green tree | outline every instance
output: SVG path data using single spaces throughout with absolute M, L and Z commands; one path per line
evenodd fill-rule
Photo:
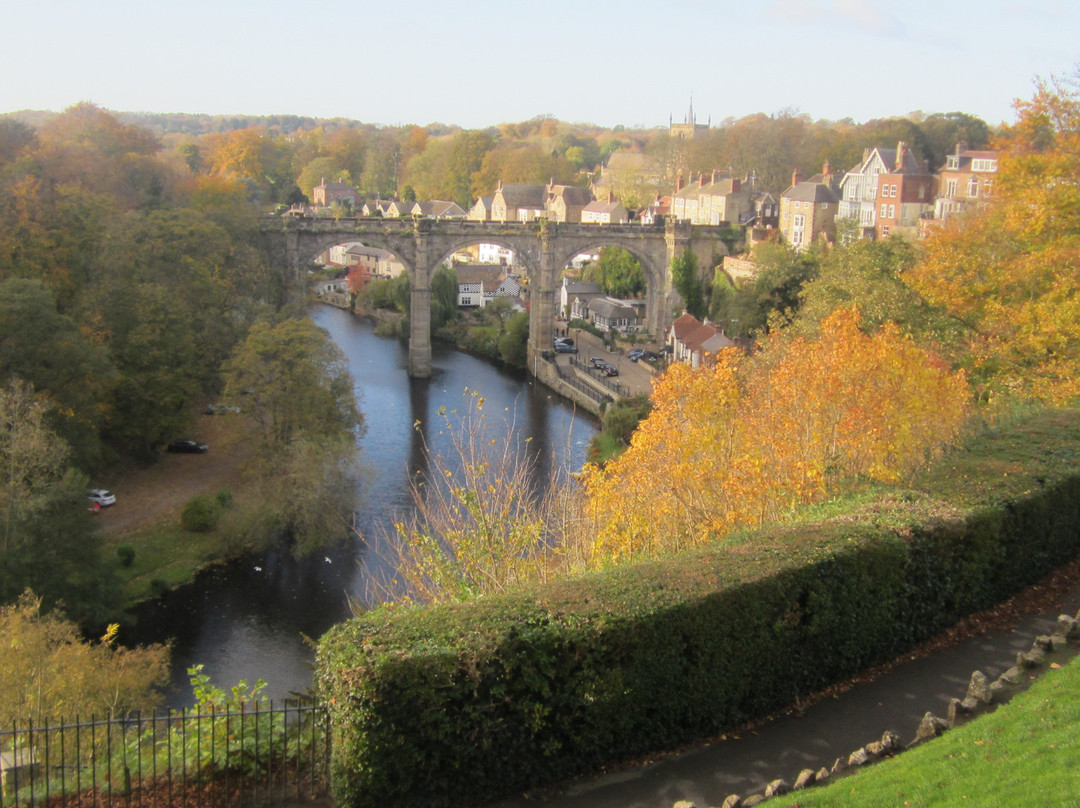
M 225 366 L 226 398 L 232 401 L 243 401 L 249 414 L 259 426 L 263 448 L 273 454 L 301 435 L 337 437 L 354 434 L 362 426 L 362 417 L 356 407 L 352 382 L 343 355 L 325 332 L 306 318 L 290 318 L 277 322 L 262 321 L 253 325 L 245 341 L 239 346 Z
M 800 252 L 781 242 L 768 242 L 755 246 L 752 258 L 757 267 L 754 277 L 734 285 L 719 268 L 716 272 L 710 297 L 710 317 L 716 323 L 733 324 L 726 329 L 732 333 L 746 334 L 764 330 L 771 324 L 789 322 L 798 310 L 800 303 L 799 295 L 804 285 L 817 274 L 817 253 L 812 251 Z
M 446 265 L 441 265 L 433 275 L 430 283 L 431 309 L 430 315 L 432 332 L 455 320 L 458 314 L 457 302 L 458 292 L 458 283 L 456 271 Z
M 498 346 L 500 358 L 508 365 L 516 367 L 525 367 L 527 360 L 527 346 L 529 334 L 529 313 L 517 311 L 511 314 L 505 324 L 504 331 L 498 339 Z
M 706 312 L 705 300 L 701 280 L 699 276 L 697 257 L 688 247 L 683 253 L 672 259 L 671 266 L 671 272 L 672 286 L 680 295 L 683 299 L 686 311 L 696 317 L 700 318 L 704 316 Z
M 283 534 L 290 538 L 295 551 L 302 553 L 345 535 L 354 499 L 357 454 L 356 439 L 363 425 L 343 355 L 325 332 L 306 318 L 290 318 L 276 323 L 264 321 L 256 324 L 225 367 L 226 398 L 244 402 L 247 413 L 259 426 L 260 445 L 255 469 L 256 485 L 262 489 L 261 506 L 250 527 L 253 538 L 264 541 Z
M 100 430 L 109 419 L 112 391 L 117 375 L 110 356 L 102 345 L 89 339 L 73 318 L 58 312 L 53 297 L 40 281 L 14 278 L 0 282 L 0 378 L 18 377 L 27 381 L 34 389 L 48 392 L 47 422 L 74 451 L 77 464 L 85 468 L 101 459 Z
M 618 298 L 632 298 L 640 296 L 645 290 L 646 286 L 644 273 L 639 262 L 626 250 L 618 247 L 609 246 L 601 248 L 597 264 L 599 271 L 601 285 L 605 293 Z

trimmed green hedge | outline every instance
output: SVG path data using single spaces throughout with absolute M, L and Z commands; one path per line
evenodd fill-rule
M 981 437 L 931 470 L 906 491 L 892 490 L 823 521 L 776 527 L 665 561 L 628 566 L 524 592 L 429 608 L 384 608 L 337 626 L 320 641 L 316 683 L 331 708 L 334 735 L 333 788 L 339 806 L 433 806 L 478 803 L 726 730 L 750 718 L 760 717 L 872 664 L 891 658 L 972 611 L 994 604 L 1080 551 L 1080 415 L 1057 411 Z

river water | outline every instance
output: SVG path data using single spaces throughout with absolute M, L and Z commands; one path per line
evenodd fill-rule
M 376 548 L 396 515 L 411 509 L 409 475 L 424 467 L 423 440 L 434 450 L 445 450 L 450 443 L 439 410 L 465 412 L 470 400 L 467 390 L 483 396 L 486 418 L 496 437 L 511 431 L 541 463 L 579 469 L 597 425 L 594 419 L 523 375 L 499 369 L 481 360 L 438 344 L 433 344 L 433 375 L 425 381 L 408 378 L 406 346 L 398 340 L 374 335 L 372 322 L 331 307 L 318 305 L 310 313 L 345 353 L 366 427 L 358 447 L 362 476 L 357 493 L 357 536 L 306 559 L 296 559 L 286 551 L 272 551 L 202 574 L 194 584 L 173 592 L 140 618 L 139 638 L 145 642 L 173 638 L 173 684 L 166 705 L 177 709 L 193 702 L 186 669 L 200 663 L 215 684 L 226 689 L 245 679 L 250 685 L 260 678 L 268 682 L 264 692 L 274 698 L 308 690 L 312 680 L 313 640 L 351 614 L 349 602 L 366 600 L 371 568 L 385 564 Z

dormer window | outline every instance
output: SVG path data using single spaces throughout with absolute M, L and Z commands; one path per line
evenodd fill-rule
M 959 156 L 948 156 L 947 161 L 947 168 L 950 169 L 955 170 L 959 168 Z

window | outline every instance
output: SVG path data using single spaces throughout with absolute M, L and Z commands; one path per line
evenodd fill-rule
M 972 162 L 972 170 L 990 172 L 996 171 L 996 160 L 982 158 L 984 159 L 974 159 Z
M 888 207 L 888 214 L 887 218 L 891 219 L 895 219 L 896 214 L 896 210 L 895 205 L 891 204 Z
M 887 205 L 883 203 L 880 207 L 879 217 L 885 218 L 887 214 Z
M 954 170 L 959 168 L 959 156 L 948 156 L 947 161 L 947 168 L 950 169 L 954 169 Z
M 979 189 L 979 181 L 975 176 L 971 177 L 969 184 L 968 196 L 972 198 L 977 198 Z
M 889 235 L 890 230 L 889 226 L 883 226 L 882 229 L 882 237 L 887 238 Z
M 957 194 L 957 179 L 949 179 L 946 184 L 945 196 L 950 197 L 955 197 Z

